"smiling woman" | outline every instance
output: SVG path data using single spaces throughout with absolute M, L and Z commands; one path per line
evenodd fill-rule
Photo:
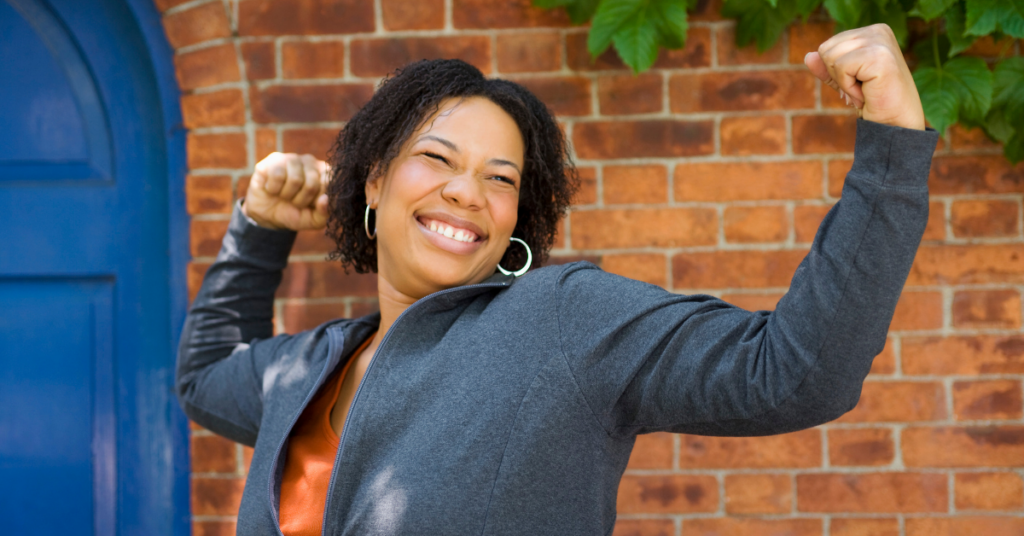
M 204 427 L 255 448 L 238 519 L 239 534 L 550 534 L 610 534 L 615 524 L 617 489 L 637 435 L 657 431 L 713 435 L 766 435 L 802 429 L 835 419 L 855 405 L 873 357 L 882 350 L 890 320 L 928 217 L 927 176 L 937 134 L 912 128 L 921 108 L 905 67 L 891 54 L 892 36 L 877 28 L 838 38 L 808 62 L 812 72 L 845 89 L 862 111 L 854 165 L 840 201 L 825 220 L 812 248 L 775 311 L 748 312 L 706 295 L 685 296 L 606 273 L 586 262 L 534 269 L 519 277 L 506 273 L 546 254 L 577 182 L 558 124 L 538 99 L 514 83 L 487 79 L 464 62 L 439 60 L 415 63 L 388 80 L 340 134 L 328 165 L 309 156 L 274 154 L 257 165 L 244 205 L 237 207 L 216 263 L 208 271 L 185 328 L 178 363 L 178 394 L 188 415 Z M 360 272 L 377 271 L 380 312 L 363 318 L 334 320 L 307 332 L 272 336 L 273 298 L 297 230 L 324 227 L 338 245 L 333 257 Z

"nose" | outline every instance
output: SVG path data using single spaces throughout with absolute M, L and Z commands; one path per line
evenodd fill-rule
M 464 173 L 454 177 L 442 187 L 441 195 L 447 200 L 463 208 L 470 209 L 482 209 L 486 204 L 486 197 L 478 180 L 470 173 Z

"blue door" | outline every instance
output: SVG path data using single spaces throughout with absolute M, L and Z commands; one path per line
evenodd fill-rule
M 182 421 L 171 392 L 175 294 L 171 278 L 171 233 L 168 194 L 168 141 L 156 70 L 138 17 L 124 0 L 0 0 L 0 485 L 0 535 L 65 535 L 180 534 L 188 511 L 182 511 L 184 442 Z

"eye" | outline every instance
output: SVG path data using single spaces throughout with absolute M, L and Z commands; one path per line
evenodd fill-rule
M 438 160 L 446 164 L 449 164 L 448 160 L 441 156 L 435 153 L 427 152 L 422 153 L 427 157 Z
M 506 183 L 513 186 L 515 185 L 515 182 L 511 179 L 507 177 L 498 175 L 497 175 L 492 177 L 492 178 Z

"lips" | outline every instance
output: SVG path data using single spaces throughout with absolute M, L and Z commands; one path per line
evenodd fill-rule
M 480 227 L 471 222 L 443 212 L 435 212 L 417 215 L 416 220 L 421 231 L 425 234 L 428 241 L 443 250 L 460 255 L 472 253 L 480 248 L 486 240 L 487 236 Z
M 461 242 L 474 242 L 479 239 L 479 235 L 467 229 L 461 228 L 433 219 L 421 218 L 420 222 L 432 232 L 439 234 L 451 239 Z

